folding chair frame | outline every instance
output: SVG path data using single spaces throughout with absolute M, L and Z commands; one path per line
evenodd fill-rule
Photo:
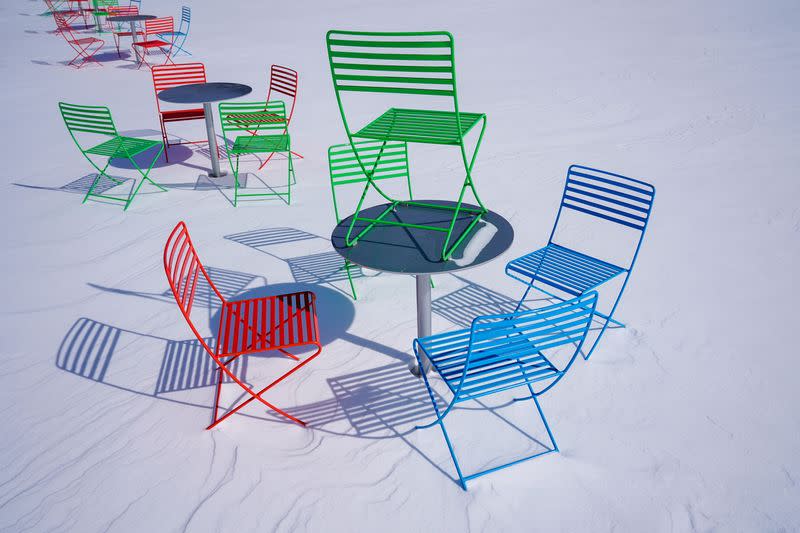
M 163 259 L 165 271 L 171 290 L 187 323 L 208 354 L 212 357 L 219 367 L 213 414 L 211 424 L 205 429 L 212 429 L 253 401 L 257 401 L 270 409 L 302 426 L 307 424 L 264 399 L 262 395 L 317 357 L 321 352 L 321 345 L 318 340 L 305 342 L 281 343 L 268 349 L 278 351 L 294 361 L 299 361 L 298 357 L 290 353 L 287 349 L 304 346 L 316 346 L 314 353 L 261 389 L 256 391 L 232 371 L 227 366 L 239 356 L 265 351 L 257 346 L 258 342 L 263 340 L 248 322 L 248 310 L 246 306 L 243 317 L 234 311 L 230 311 L 244 325 L 249 327 L 252 334 L 252 342 L 248 348 L 234 353 L 223 353 L 220 341 L 216 342 L 213 350 L 195 326 L 190 316 L 198 279 L 201 275 L 222 303 L 220 315 L 219 331 L 223 332 L 226 307 L 237 302 L 228 302 L 217 289 L 198 257 L 185 224 L 182 220 L 173 229 L 165 245 Z M 224 415 L 219 416 L 219 403 L 224 375 L 239 385 L 250 397 L 229 409 Z M 306 305 L 285 319 L 292 320 L 301 312 L 311 313 L 316 339 L 319 339 L 314 296 L 311 292 L 312 299 Z M 286 324 L 285 320 L 267 334 L 271 334 Z M 312 306 L 311 312 L 307 310 L 307 306 Z M 233 326 L 238 328 L 240 323 Z M 291 297 L 295 295 L 281 295 Z
M 388 196 L 371 177 L 379 160 L 370 168 L 358 159 L 360 165 L 367 178 L 362 194 L 345 238 L 346 247 L 353 246 L 377 225 L 384 224 L 446 233 L 442 249 L 442 260 L 447 261 L 488 211 L 481 201 L 475 188 L 472 172 L 486 127 L 486 115 L 460 113 L 457 96 L 453 36 L 448 32 L 360 32 L 332 30 L 327 33 L 326 42 L 334 89 L 342 120 L 348 139 L 355 151 L 354 138 L 390 141 L 394 140 L 458 146 L 465 171 L 465 176 L 454 207 L 411 201 L 401 201 Z M 340 92 L 360 92 L 406 94 L 448 97 L 452 99 L 454 112 L 446 115 L 455 119 L 456 133 L 454 137 L 445 139 L 421 130 L 416 135 L 394 136 L 364 132 L 387 116 L 394 125 L 392 112 L 403 111 L 392 109 L 358 132 L 353 133 L 348 124 Z M 383 219 L 401 205 L 406 205 L 452 212 L 452 219 L 448 228 L 387 220 Z M 371 188 L 392 205 L 374 219 L 360 216 L 362 205 Z M 464 137 L 479 121 L 481 126 L 476 145 L 471 155 L 467 153 Z M 473 219 L 459 235 L 454 235 L 455 224 L 460 214 L 470 215 Z M 470 191 L 479 208 L 463 207 L 466 190 Z M 406 110 L 430 117 L 442 116 L 442 112 L 422 110 Z M 368 222 L 367 226 L 355 235 L 353 231 L 357 222 Z M 449 75 L 449 78 L 426 76 L 431 72 Z M 391 48 L 393 52 L 372 52 L 376 48 Z M 440 49 L 442 53 L 432 54 L 420 53 L 432 49 Z M 471 125 L 462 124 L 462 116 L 471 120 Z M 387 61 L 403 61 L 403 64 L 386 64 Z M 440 62 L 447 62 L 450 66 L 441 66 Z
M 574 362 L 586 338 L 596 306 L 597 293 L 591 292 L 578 298 L 535 310 L 507 314 L 476 317 L 468 330 L 434 335 L 425 339 L 414 339 L 413 347 L 418 365 L 422 368 L 421 350 L 426 352 L 421 342 L 432 341 L 456 334 L 469 335 L 469 346 L 460 379 L 454 387 L 448 384 L 454 397 L 444 410 L 440 410 L 426 372 L 421 373 L 436 415 L 434 422 L 416 427 L 423 430 L 438 424 L 441 430 L 456 470 L 461 488 L 467 491 L 467 481 L 559 450 L 551 429 L 539 402 L 538 397 L 550 390 L 562 379 Z M 462 472 L 453 444 L 443 421 L 457 403 L 474 400 L 493 394 L 522 387 L 527 387 L 529 396 L 513 399 L 517 401 L 533 400 L 553 448 L 467 475 Z M 562 370 L 540 377 L 526 369 L 524 359 L 533 356 L 530 352 L 523 352 L 520 346 L 500 350 L 504 346 L 497 343 L 497 334 L 501 335 L 510 328 L 516 331 L 514 338 L 518 340 L 533 336 L 531 328 L 541 328 L 536 334 L 537 353 L 546 364 L 555 369 L 541 350 L 571 344 L 576 348 Z M 491 364 L 517 362 L 520 369 L 519 374 L 512 379 L 493 381 Z M 486 375 L 468 383 L 471 367 L 489 368 Z M 550 380 L 538 393 L 533 389 L 533 383 Z M 449 366 L 446 360 L 442 365 L 433 362 L 434 368 L 440 373 Z M 492 342 L 496 344 L 486 349 L 486 345 Z
M 291 148 L 291 136 L 289 135 L 284 102 L 280 100 L 261 102 L 223 102 L 219 104 L 218 110 L 223 134 L 226 138 L 228 133 L 247 132 L 255 139 L 260 131 L 282 131 L 279 135 L 286 136 L 287 144 L 285 149 L 272 151 L 287 154 L 288 167 L 287 174 L 287 192 L 253 193 L 240 193 L 239 167 L 240 161 L 240 156 L 255 154 L 260 152 L 255 152 L 234 153 L 232 159 L 232 153 L 236 138 L 233 145 L 227 146 L 226 152 L 234 177 L 234 208 L 238 205 L 239 198 L 274 197 L 284 198 L 287 204 L 291 206 L 291 188 L 293 181 L 296 181 Z
M 625 324 L 613 318 L 627 284 L 641 248 L 642 242 L 649 222 L 656 190 L 654 186 L 646 182 L 590 167 L 572 164 L 568 169 L 566 182 L 558 212 L 542 258 L 537 269 L 532 277 L 523 276 L 509 268 L 518 258 L 508 263 L 505 269 L 505 274 L 527 286 L 516 307 L 519 310 L 532 288 L 552 298 L 563 301 L 565 297 L 537 286 L 537 282 L 548 285 L 571 297 L 597 290 L 600 286 L 622 274 L 624 278 L 608 314 L 596 310 L 595 315 L 604 319 L 603 326 L 587 352 L 582 355 L 587 361 L 611 322 L 625 328 Z M 619 273 L 579 292 L 567 290 L 563 287 L 557 287 L 538 277 L 539 270 L 544 264 L 551 245 L 558 245 L 554 241 L 560 219 L 564 209 L 570 209 L 640 231 L 637 243 L 629 264 L 624 267 L 606 262 L 590 256 L 584 256 L 596 262 L 620 269 Z M 589 181 L 590 192 L 586 192 L 586 186 L 579 183 L 577 189 L 574 184 L 574 177 Z M 620 188 L 629 192 L 619 192 Z
M 141 152 L 130 154 L 122 143 L 124 158 L 130 161 L 141 176 L 141 180 L 134 180 L 131 191 L 127 197 L 114 196 L 103 194 L 97 194 L 93 192 L 103 176 L 118 185 L 123 182 L 111 176 L 106 172 L 113 158 L 120 158 L 119 154 L 109 158 L 102 168 L 88 155 L 92 148 L 84 149 L 75 135 L 76 131 L 115 137 L 119 137 L 109 109 L 103 106 L 82 106 L 60 102 L 59 107 L 63 119 L 71 137 L 81 153 L 98 172 L 82 201 L 83 204 L 91 197 L 101 198 L 124 203 L 124 210 L 127 210 L 136 195 L 146 180 L 165 193 L 167 189 L 155 182 L 149 175 L 155 163 L 160 156 L 164 148 L 162 143 L 155 143 L 153 147 L 160 145 L 157 153 L 146 170 L 142 170 L 133 158 Z

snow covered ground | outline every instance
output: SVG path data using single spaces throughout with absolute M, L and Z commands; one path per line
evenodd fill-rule
M 57 111 L 57 101 L 109 105 L 123 133 L 160 138 L 150 76 L 117 58 L 109 37 L 101 66 L 74 70 L 60 63 L 71 58 L 40 1 L 6 0 L 0 8 L 3 193 L 0 198 L 3 233 L 0 401 L 0 531 L 800 531 L 800 436 L 797 277 L 800 254 L 800 98 L 800 5 L 795 1 L 640 2 L 359 1 L 274 3 L 195 0 L 189 48 L 206 66 L 210 80 L 249 83 L 263 99 L 269 64 L 291 65 L 301 74 L 301 92 L 292 132 L 299 160 L 294 204 L 266 200 L 232 208 L 226 194 L 200 177 L 210 163 L 203 149 L 176 148 L 170 165 L 160 161 L 152 176 L 169 187 L 167 194 L 145 188 L 126 213 L 119 206 L 80 200 L 89 168 L 70 140 Z M 519 296 L 519 286 L 502 275 L 503 262 L 546 243 L 568 164 L 581 163 L 652 181 L 658 190 L 652 223 L 618 316 L 629 328 L 609 331 L 589 363 L 580 361 L 542 403 L 563 451 L 478 479 L 462 492 L 438 429 L 412 430 L 432 417 L 423 386 L 405 370 L 416 328 L 413 279 L 402 275 L 358 278 L 359 301 L 347 298 L 345 282 L 317 285 L 296 267 L 302 257 L 331 251 L 326 240 L 333 226 L 325 150 L 345 140 L 328 71 L 323 35 L 330 28 L 391 30 L 448 29 L 454 34 L 462 109 L 488 113 L 488 129 L 474 174 L 485 203 L 512 221 L 517 239 L 505 256 L 476 270 L 436 278 L 434 332 L 457 327 L 486 302 L 507 302 Z M 193 337 L 168 294 L 160 254 L 168 232 L 178 220 L 186 220 L 203 259 L 231 294 L 251 294 L 267 282 L 274 291 L 309 286 L 319 295 L 324 353 L 269 398 L 311 422 L 307 430 L 284 422 L 255 406 L 207 432 L 212 389 L 179 373 L 204 368 L 166 364 Z M 525 450 L 513 427 L 475 410 L 455 413 L 453 431 L 468 470 Z M 412 172 L 418 197 L 449 196 L 458 162 L 449 151 L 411 147 Z M 266 238 L 278 227 L 319 236 L 273 246 L 248 247 L 230 235 L 245 233 Z M 142 12 L 178 16 L 179 0 L 144 0 Z M 456 290 L 475 299 L 475 308 L 455 314 L 446 302 Z M 542 435 L 533 413 L 510 411 L 509 421 Z M 175 128 L 182 135 L 203 138 L 201 123 Z M 283 181 L 282 161 L 267 169 L 266 180 Z M 189 362 L 209 364 L 200 352 Z

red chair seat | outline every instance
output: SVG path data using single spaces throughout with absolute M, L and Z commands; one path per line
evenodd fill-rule
M 93 37 L 85 37 L 87 38 L 82 38 L 74 40 L 70 40 L 71 43 L 80 45 L 92 43 L 102 41 L 102 39 L 98 39 Z
M 163 122 L 167 122 L 189 120 L 200 119 L 205 117 L 203 108 L 197 108 L 195 109 L 191 109 L 171 110 L 161 111 L 161 115 Z
M 147 48 L 151 48 L 171 46 L 169 45 L 171 44 L 162 40 L 156 40 L 144 41 L 134 42 L 133 45 L 142 47 Z
M 307 291 L 246 300 L 225 302 L 222 309 L 218 337 L 218 355 L 230 355 L 267 351 L 317 343 L 319 336 L 315 305 L 315 295 Z

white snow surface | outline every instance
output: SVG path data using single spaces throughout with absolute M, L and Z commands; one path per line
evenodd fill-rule
M 263 100 L 270 63 L 292 66 L 300 72 L 300 98 L 291 131 L 300 159 L 292 206 L 268 199 L 232 208 L 229 189 L 211 186 L 201 177 L 209 163 L 205 147 L 177 148 L 152 172 L 168 193 L 145 187 L 129 209 L 93 200 L 82 206 L 81 182 L 92 170 L 74 147 L 58 114 L 57 101 L 109 106 L 122 132 L 160 140 L 150 73 L 117 58 L 109 36 L 100 66 L 73 70 L 62 63 L 72 57 L 40 1 L 6 0 L 0 8 L 3 127 L 1 370 L 0 375 L 0 531 L 337 531 L 800 531 L 800 435 L 797 279 L 800 244 L 800 97 L 800 2 L 788 1 L 563 2 L 423 1 L 266 2 L 194 0 L 189 50 L 206 65 L 210 80 L 248 83 Z M 434 418 L 424 387 L 407 370 L 416 329 L 414 282 L 411 276 L 372 274 L 356 279 L 358 302 L 346 296 L 346 280 L 318 283 L 298 266 L 299 258 L 331 251 L 327 239 L 334 224 L 325 149 L 346 141 L 331 84 L 323 37 L 331 28 L 397 31 L 447 29 L 455 35 L 459 96 L 463 110 L 487 112 L 489 127 L 473 174 L 486 205 L 510 219 L 516 233 L 512 248 L 498 260 L 461 274 L 435 277 L 433 330 L 461 328 L 468 316 L 494 311 L 521 296 L 521 286 L 503 275 L 504 262 L 546 244 L 568 165 L 580 163 L 647 180 L 658 188 L 653 218 L 618 316 L 628 328 L 609 330 L 589 362 L 579 359 L 562 382 L 541 399 L 561 451 L 474 480 L 462 492 L 439 429 L 413 430 Z M 210 358 L 199 352 L 172 369 L 168 355 L 194 338 L 168 292 L 160 256 L 168 233 L 178 220 L 186 221 L 201 257 L 233 295 L 308 287 L 318 292 L 323 354 L 268 395 L 272 402 L 308 420 L 309 428 L 292 425 L 255 404 L 208 432 L 213 386 L 186 386 L 194 375 L 209 379 Z M 468 472 L 530 450 L 519 428 L 547 438 L 529 402 L 494 411 L 468 405 L 454 413 L 451 432 Z M 412 176 L 417 197 L 451 197 L 460 163 L 455 150 L 411 146 Z M 251 247 L 226 235 L 266 235 L 280 227 L 317 236 L 278 245 Z M 179 16 L 178 0 L 144 0 L 142 12 Z M 252 360 L 253 382 L 278 372 L 274 359 Z M 279 185 L 285 180 L 285 162 L 277 160 L 265 168 L 264 180 Z M 188 138 L 204 138 L 202 122 L 172 128 Z M 447 307 L 459 293 L 473 299 L 465 309 Z M 58 364 L 67 352 L 81 364 Z M 112 175 L 131 176 L 129 169 L 112 167 Z M 226 399 L 235 400 L 234 386 L 225 385 Z

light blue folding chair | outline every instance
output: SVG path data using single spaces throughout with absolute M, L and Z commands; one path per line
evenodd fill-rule
M 181 6 L 181 16 L 179 26 L 177 31 L 169 32 L 164 34 L 160 34 L 161 38 L 170 40 L 174 39 L 173 48 L 173 56 L 176 56 L 181 53 L 191 56 L 192 54 L 184 48 L 185 42 L 188 36 L 191 22 L 191 9 L 187 6 Z
M 466 490 L 466 481 L 545 454 L 558 451 L 558 447 L 537 398 L 552 388 L 569 370 L 582 346 L 592 321 L 597 299 L 597 292 L 590 292 L 580 297 L 538 309 L 506 314 L 479 316 L 474 319 L 470 328 L 447 332 L 415 340 L 413 345 L 418 364 L 423 367 L 422 356 L 426 357 L 454 396 L 446 408 L 440 410 L 427 375 L 422 373 L 437 418 L 433 422 L 418 429 L 439 425 L 454 463 L 462 488 Z M 462 472 L 452 443 L 444 424 L 444 419 L 458 403 L 477 399 L 521 387 L 527 388 L 526 396 L 515 401 L 533 400 L 553 447 L 510 462 L 467 475 Z M 566 362 L 558 365 L 555 358 Z
M 656 189 L 651 184 L 617 174 L 573 164 L 568 170 L 566 182 L 557 216 L 548 243 L 545 247 L 511 261 L 506 265 L 505 274 L 528 285 L 517 307 L 519 309 L 532 288 L 559 300 L 579 296 L 593 290 L 619 276 L 625 276 L 608 313 L 597 311 L 595 315 L 603 319 L 603 325 L 588 351 L 583 354 L 584 359 L 588 359 L 610 323 L 625 327 L 622 323 L 613 318 L 637 258 L 650 217 Z M 600 219 L 611 223 L 608 229 L 622 230 L 614 236 L 622 239 L 625 233 L 630 233 L 635 247 L 627 262 L 623 266 L 598 258 L 596 253 L 582 252 L 555 242 L 559 234 L 559 222 L 567 212 L 576 213 L 594 220 Z

